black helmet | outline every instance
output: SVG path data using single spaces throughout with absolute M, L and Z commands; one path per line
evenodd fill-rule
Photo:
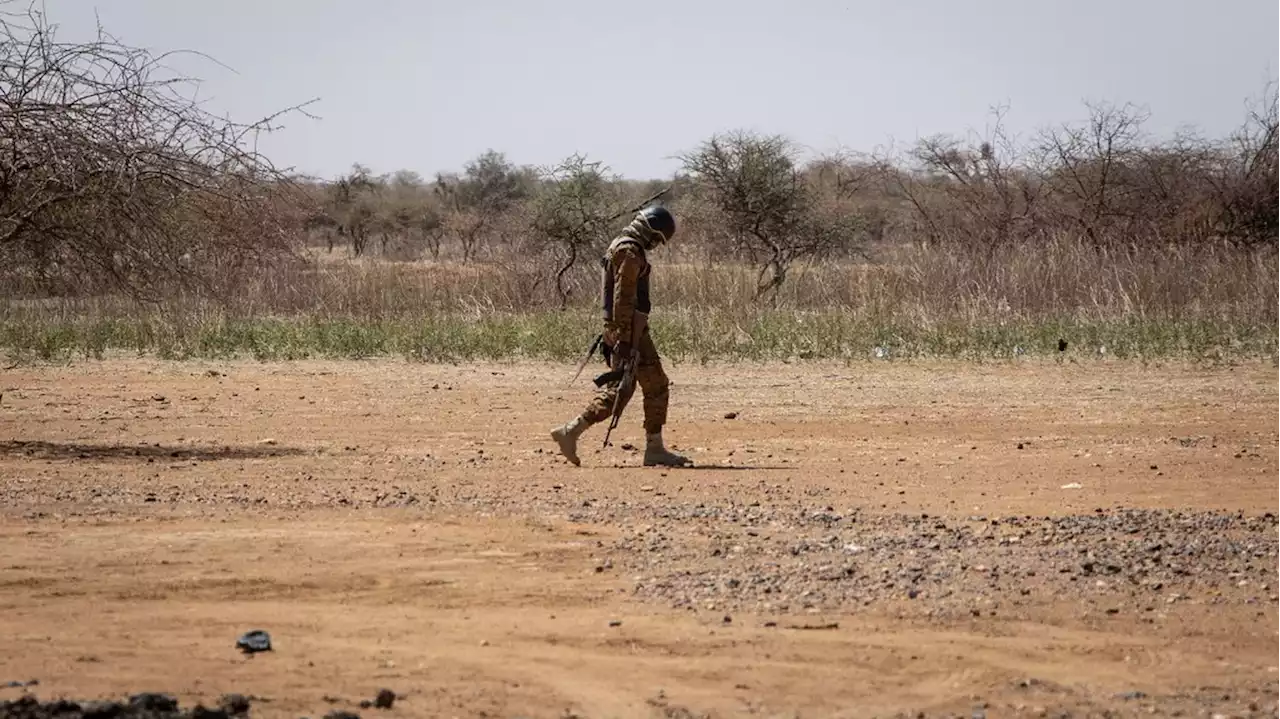
M 635 219 L 647 229 L 659 235 L 661 239 L 654 244 L 669 242 L 674 235 L 676 230 L 675 219 L 667 209 L 660 205 L 643 208 L 637 215 Z

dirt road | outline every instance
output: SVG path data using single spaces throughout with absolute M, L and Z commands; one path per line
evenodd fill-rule
M 253 696 L 253 716 L 318 717 L 339 708 L 374 716 L 604 717 L 981 715 L 1277 715 L 1277 370 L 1273 363 L 1217 368 L 1106 363 L 774 365 L 725 368 L 676 365 L 668 441 L 696 459 L 692 471 L 641 468 L 638 401 L 604 451 L 601 426 L 585 435 L 581 469 L 554 455 L 546 431 L 581 407 L 589 381 L 564 389 L 572 368 L 527 364 L 444 367 L 393 362 L 215 363 L 112 360 L 63 368 L 21 368 L 0 377 L 0 698 L 117 698 L 144 691 L 169 692 L 188 706 L 232 691 Z M 275 651 L 245 657 L 233 644 L 251 628 L 270 631 Z M 358 707 L 385 686 L 400 697 L 389 711 Z

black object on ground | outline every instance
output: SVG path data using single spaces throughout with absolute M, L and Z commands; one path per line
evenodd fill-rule
M 260 630 L 255 630 L 246 633 L 239 638 L 236 643 L 236 647 L 245 653 L 250 654 L 265 651 L 272 651 L 270 636 L 267 632 Z

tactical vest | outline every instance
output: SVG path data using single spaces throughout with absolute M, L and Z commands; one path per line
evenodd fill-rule
M 602 294 L 604 318 L 606 322 L 612 320 L 612 315 L 614 300 L 615 275 L 610 258 L 613 251 L 623 244 L 631 243 L 639 250 L 641 257 L 645 258 L 644 249 L 640 242 L 632 238 L 623 236 L 613 241 L 601 259 L 602 273 Z M 637 278 L 635 311 L 647 314 L 651 312 L 650 297 L 650 266 L 646 261 L 643 269 Z

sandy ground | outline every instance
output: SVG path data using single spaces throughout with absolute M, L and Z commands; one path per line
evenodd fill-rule
M 546 431 L 582 406 L 590 381 L 565 389 L 572 367 L 528 364 L 429 366 L 399 362 L 183 363 L 119 359 L 66 367 L 18 368 L 0 376 L 0 697 L 116 698 L 143 691 L 169 692 L 188 705 L 234 691 L 254 697 L 253 716 L 320 716 L 339 708 L 380 716 L 599 717 L 1143 715 L 1277 716 L 1277 371 L 1273 362 L 1220 368 L 1109 363 L 773 365 L 725 368 L 676 365 L 668 442 L 696 459 L 696 470 L 643 469 L 638 401 L 602 451 L 603 425 L 585 435 L 581 469 L 554 455 Z M 245 656 L 233 644 L 251 628 L 270 631 L 275 651 Z M 357 707 L 385 686 L 400 696 L 390 711 Z

